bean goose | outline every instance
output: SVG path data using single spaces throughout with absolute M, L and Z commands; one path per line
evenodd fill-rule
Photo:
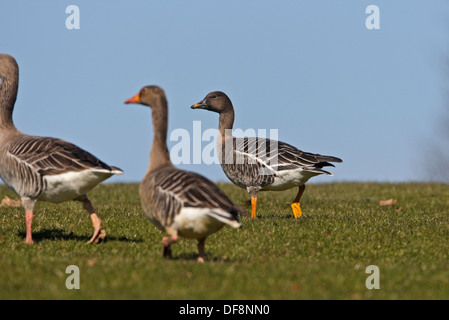
M 251 217 L 256 218 L 256 211 L 258 192 L 266 190 L 280 191 L 295 187 L 299 187 L 298 193 L 291 206 L 295 219 L 302 215 L 301 208 L 299 202 L 305 189 L 305 183 L 314 176 L 321 174 L 333 175 L 329 172 L 324 170 L 323 167 L 334 166 L 331 162 L 342 162 L 342 160 L 336 157 L 304 152 L 286 143 L 275 140 L 258 137 L 236 138 L 231 135 L 234 121 L 234 109 L 230 99 L 225 93 L 218 91 L 209 93 L 202 101 L 193 105 L 191 109 L 203 109 L 219 113 L 219 131 L 217 141 L 217 149 L 220 163 L 225 174 L 236 185 L 247 190 L 251 197 L 252 212 Z
M 231 201 L 214 183 L 202 176 L 192 172 L 180 170 L 174 167 L 170 159 L 169 153 L 166 145 L 168 108 L 165 92 L 159 86 L 146 86 L 141 89 L 137 95 L 124 102 L 141 104 L 151 107 L 154 133 L 150 156 L 149 167 L 140 185 L 140 193 L 142 205 L 146 215 L 153 224 L 161 230 L 167 232 L 169 236 L 162 239 L 163 257 L 171 257 L 171 249 L 170 245 L 176 242 L 179 236 L 198 240 L 198 262 L 204 262 L 204 245 L 206 237 L 218 231 L 226 224 L 238 229 L 241 225 L 238 219 L 238 213 L 245 213 L 242 209 L 235 205 Z
M 22 204 L 26 212 L 26 243 L 32 244 L 32 223 L 35 205 L 37 201 L 47 201 L 57 203 L 70 200 L 81 201 L 85 209 L 89 212 L 95 232 L 88 242 L 97 242 L 103 239 L 106 235 L 101 222 L 86 194 L 98 184 L 114 174 L 123 174 L 121 170 L 115 167 L 109 166 L 88 152 L 69 142 L 55 138 L 32 136 L 23 133 L 17 130 L 12 120 L 12 115 L 17 95 L 19 70 L 15 59 L 9 55 L 0 53 L 0 177 L 7 186 L 20 196 Z

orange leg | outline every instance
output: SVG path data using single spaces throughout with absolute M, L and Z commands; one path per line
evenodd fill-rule
M 305 190 L 305 185 L 303 185 L 299 187 L 298 193 L 294 201 L 291 206 L 293 214 L 295 218 L 296 219 L 302 216 L 302 212 L 300 207 L 300 203 L 299 202 Z
M 251 199 L 252 211 L 251 218 L 255 218 L 256 216 L 257 199 L 257 197 L 252 197 Z
M 295 219 L 297 219 L 297 218 L 302 216 L 302 210 L 301 210 L 299 202 L 295 202 L 297 203 L 292 203 L 291 206 L 293 214 Z

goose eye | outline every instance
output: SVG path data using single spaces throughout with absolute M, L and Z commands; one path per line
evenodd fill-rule
M 212 95 L 211 98 L 214 99 L 218 96 L 215 95 Z

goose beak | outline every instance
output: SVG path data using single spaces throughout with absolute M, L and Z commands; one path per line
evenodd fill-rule
M 191 106 L 191 109 L 207 109 L 208 107 L 206 103 L 205 104 L 204 100 Z
M 131 98 L 124 101 L 124 103 L 128 104 L 133 103 L 140 103 L 139 93 L 137 94 Z

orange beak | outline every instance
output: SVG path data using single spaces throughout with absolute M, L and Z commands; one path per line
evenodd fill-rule
M 207 107 L 207 105 L 201 102 L 197 103 L 191 106 L 191 109 L 206 109 Z
M 139 93 L 137 94 L 131 98 L 124 101 L 124 103 L 128 104 L 131 103 L 140 103 Z

